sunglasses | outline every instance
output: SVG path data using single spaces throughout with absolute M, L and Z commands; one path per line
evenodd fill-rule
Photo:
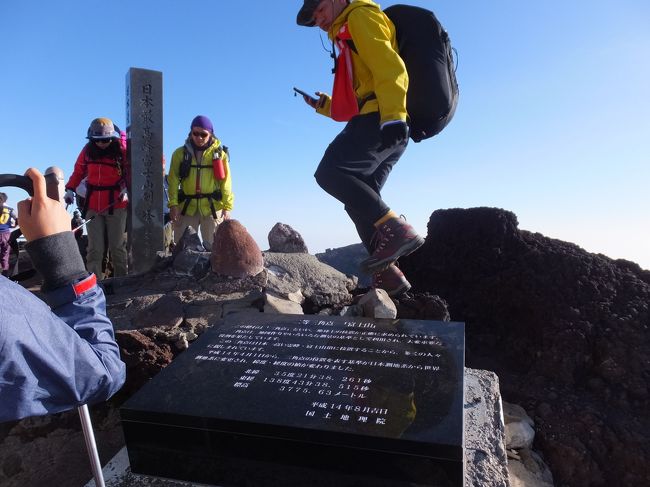
M 102 144 L 111 143 L 113 139 L 97 139 L 93 141 L 97 144 Z
M 209 136 L 211 134 L 208 132 L 201 132 L 193 131 L 192 134 L 195 137 L 201 138 L 205 138 Z

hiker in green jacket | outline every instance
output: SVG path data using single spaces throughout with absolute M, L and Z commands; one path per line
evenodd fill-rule
M 189 225 L 200 232 L 204 246 L 207 250 L 211 249 L 217 225 L 230 217 L 234 201 L 227 148 L 214 135 L 212 122 L 205 116 L 198 116 L 193 119 L 188 137 L 184 145 L 175 150 L 172 156 L 170 171 L 168 176 L 170 217 L 174 224 L 174 243 L 178 242 Z

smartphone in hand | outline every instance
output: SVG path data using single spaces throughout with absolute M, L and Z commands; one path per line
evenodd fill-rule
M 319 99 L 314 97 L 315 96 L 310 95 L 304 91 L 299 89 L 295 87 L 293 87 L 293 89 L 296 93 L 308 98 L 314 103 L 316 103 L 320 100 Z

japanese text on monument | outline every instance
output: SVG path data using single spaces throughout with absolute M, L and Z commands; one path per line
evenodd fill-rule
M 231 387 L 244 390 L 258 386 L 272 387 L 276 392 L 286 396 L 288 400 L 301 397 L 309 400 L 304 415 L 321 419 L 363 423 L 379 426 L 386 425 L 389 417 L 389 408 L 377 402 L 378 392 L 377 377 L 387 374 L 437 373 L 445 366 L 440 353 L 441 341 L 437 336 L 378 328 L 374 323 L 350 320 L 336 326 L 334 322 L 320 319 L 301 319 L 298 324 L 271 324 L 265 325 L 245 324 L 218 334 L 217 339 L 209 344 L 194 357 L 196 361 L 244 368 L 232 377 Z

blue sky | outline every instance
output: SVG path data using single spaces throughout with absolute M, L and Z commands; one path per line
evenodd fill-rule
M 213 120 L 216 134 L 230 147 L 235 197 L 234 217 L 245 225 L 262 249 L 268 248 L 267 233 L 276 222 L 288 223 L 302 234 L 311 253 L 359 241 L 342 205 L 318 188 L 312 175 L 328 143 L 344 126 L 313 113 L 299 98 L 293 98 L 291 87 L 331 92 L 331 61 L 321 45 L 324 33 L 295 25 L 298 0 L 188 3 L 169 0 L 114 0 L 108 4 L 74 1 L 0 2 L 0 172 L 23 173 L 27 167 L 60 166 L 69 176 L 91 119 L 106 115 L 125 128 L 125 76 L 130 66 L 162 71 L 164 87 L 164 150 L 168 157 L 183 142 L 193 116 L 204 113 Z M 631 260 L 650 270 L 650 159 L 650 4 L 647 0 L 595 1 L 413 1 L 409 3 L 433 9 L 446 27 L 459 54 L 460 103 L 454 121 L 438 137 L 410 146 L 390 176 L 384 192 L 386 202 L 424 234 L 431 212 L 440 208 L 495 206 L 515 212 L 521 228 L 577 244 L 591 252 Z M 6 189 L 12 205 L 25 196 L 18 190 Z

